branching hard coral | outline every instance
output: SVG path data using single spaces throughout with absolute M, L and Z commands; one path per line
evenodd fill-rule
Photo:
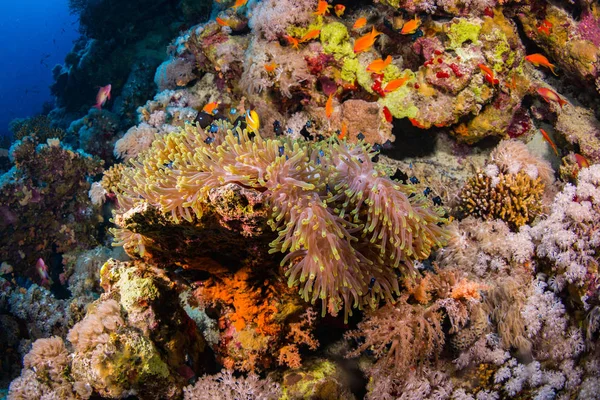
M 270 251 L 287 253 L 282 263 L 289 263 L 287 270 L 289 286 L 300 286 L 301 297 L 313 303 L 320 298 L 324 313 L 328 307 L 333 314 L 343 308 L 348 316 L 352 306 L 359 307 L 365 304 L 376 305 L 379 298 L 391 301 L 398 288 L 395 269 L 399 268 L 406 272 L 412 269 L 412 260 L 427 258 L 434 247 L 441 245 L 446 237 L 439 217 L 420 196 L 409 200 L 407 188 L 388 178 L 385 173 L 376 170 L 372 161 L 373 153 L 367 145 L 333 141 L 316 143 L 286 139 L 264 139 L 257 134 L 252 140 L 244 130 L 228 131 L 224 137 L 213 137 L 199 129 L 188 126 L 183 130 L 166 135 L 153 143 L 152 149 L 132 161 L 133 169 L 124 175 L 120 188 L 123 192 L 118 198 L 121 214 L 140 202 L 148 202 L 176 221 L 202 218 L 209 190 L 233 183 L 262 191 L 268 196 L 272 211 L 271 227 L 278 232 Z
M 396 304 L 388 304 L 368 315 L 358 326 L 359 330 L 350 332 L 345 335 L 346 339 L 358 339 L 362 340 L 355 350 L 348 353 L 349 357 L 355 357 L 367 350 L 371 351 L 386 370 L 401 372 L 412 366 L 422 366 L 432 359 L 440 354 L 445 342 L 445 336 L 442 330 L 442 315 L 437 306 L 429 307 L 408 304 L 404 298 L 400 298 Z
M 540 177 L 533 179 L 523 171 L 519 171 L 516 175 L 501 173 L 493 178 L 481 172 L 469 179 L 462 192 L 460 210 L 468 215 L 474 215 L 486 219 L 502 219 L 515 228 L 531 223 L 535 217 L 541 214 L 542 208 L 542 196 L 545 188 Z

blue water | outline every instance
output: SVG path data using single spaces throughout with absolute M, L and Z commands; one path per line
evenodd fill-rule
M 79 36 L 77 18 L 69 13 L 68 0 L 1 0 L 0 5 L 0 37 L 2 41 L 0 48 L 0 125 L 0 136 L 8 135 L 8 124 L 12 119 L 25 117 L 40 113 L 44 102 L 53 100 L 48 86 L 53 82 L 51 70 L 57 64 L 62 63 L 66 54 L 71 50 L 73 41 Z

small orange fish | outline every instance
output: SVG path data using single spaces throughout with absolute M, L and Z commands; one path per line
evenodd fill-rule
M 301 43 L 317 38 L 320 34 L 320 29 L 315 29 L 306 33 L 300 40 Z
M 218 25 L 223 26 L 230 26 L 229 21 L 223 19 L 219 17 L 215 17 L 217 18 L 215 19 L 218 24 Z
M 356 40 L 354 46 L 354 53 L 358 53 L 367 50 L 372 47 L 376 40 L 377 36 L 381 35 L 381 32 L 379 32 L 373 27 L 371 32 L 370 32 Z
M 415 14 L 415 18 L 406 22 L 403 26 L 400 33 L 404 35 L 413 34 L 415 33 L 421 24 L 421 20 Z
M 333 94 L 334 93 L 330 94 L 326 103 L 325 109 L 326 117 L 329 118 L 330 118 L 333 112 Z
M 293 37 L 289 35 L 285 35 L 285 37 L 289 44 L 294 48 L 299 49 L 299 43 L 300 43 L 298 39 Z
M 338 16 L 336 17 L 340 17 L 344 14 L 346 6 L 345 8 L 345 6 L 341 4 L 336 4 L 334 8 L 335 14 Z
M 212 102 L 207 104 L 203 107 L 202 111 L 208 113 L 208 114 L 212 114 L 215 113 L 218 107 L 219 103 L 217 102 Z
M 403 86 L 410 78 L 408 74 L 403 77 L 396 79 L 393 80 L 389 82 L 388 83 L 383 90 L 386 94 L 394 91 Z
M 317 15 L 326 15 L 329 11 L 329 10 L 332 6 L 327 3 L 327 1 L 320 0 L 318 3 L 317 9 L 318 10 L 312 14 Z
M 385 60 L 379 59 L 376 60 L 372 62 L 368 65 L 367 70 L 369 72 L 376 73 L 380 73 L 391 63 L 392 59 L 393 58 L 389 55 L 388 55 Z
M 484 64 L 480 63 L 478 66 L 484 73 L 484 75 L 487 81 L 492 85 L 497 85 L 500 81 L 494 77 L 494 73 L 489 67 Z
M 233 6 L 234 9 L 237 9 L 244 6 L 247 2 L 249 0 L 236 0 L 235 4 Z
M 96 97 L 96 104 L 93 106 L 99 110 L 101 110 L 101 107 L 105 104 L 107 100 L 110 100 L 111 96 L 111 88 L 112 88 L 111 84 L 109 84 L 103 87 L 100 87 Z
M 568 102 L 563 99 L 555 92 L 550 89 L 543 87 L 541 87 L 537 89 L 538 94 L 540 94 L 548 103 L 555 102 L 559 103 L 560 107 L 562 108 L 564 104 L 568 104 L 566 103 Z
M 338 139 L 341 140 L 345 139 L 347 135 L 347 126 L 345 122 L 342 122 L 342 127 L 341 131 L 338 135 Z
M 361 17 L 356 20 L 353 26 L 353 29 L 356 30 L 363 28 L 366 24 L 367 23 L 367 19 L 365 17 Z
M 559 155 L 557 147 L 548 134 L 545 130 L 540 128 L 540 132 L 541 132 L 544 138 L 549 144 L 554 151 L 557 157 Z
M 538 28 L 538 32 L 543 32 L 548 35 L 550 34 L 550 29 L 552 28 L 553 24 L 547 20 L 545 19 L 544 19 Z
M 579 168 L 586 168 L 590 166 L 589 161 L 583 156 L 577 153 L 575 153 L 575 158 Z
M 272 63 L 266 64 L 264 66 L 265 70 L 269 73 L 271 73 L 277 68 L 277 64 L 274 62 L 270 62 Z
M 535 66 L 541 66 L 539 65 L 546 67 L 550 69 L 554 75 L 559 76 L 554 72 L 555 65 L 550 63 L 548 59 L 544 56 L 541 54 L 537 53 L 529 55 L 524 58 Z

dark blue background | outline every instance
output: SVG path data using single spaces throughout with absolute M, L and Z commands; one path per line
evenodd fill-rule
M 70 14 L 67 0 L 0 0 L 0 136 L 8 135 L 8 124 L 12 119 L 26 117 L 41 112 L 43 103 L 52 100 L 48 86 L 52 83 L 52 68 L 57 64 L 62 63 L 66 54 L 70 51 L 73 41 L 79 36 L 78 31 L 77 17 Z

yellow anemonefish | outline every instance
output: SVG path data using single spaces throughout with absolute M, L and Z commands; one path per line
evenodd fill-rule
M 392 59 L 393 58 L 389 55 L 388 55 L 385 60 L 379 59 L 376 60 L 372 62 L 367 66 L 367 71 L 369 72 L 376 73 L 380 73 L 391 63 Z
M 326 103 L 325 109 L 326 117 L 329 118 L 330 118 L 333 112 L 333 94 L 334 93 L 330 94 Z
M 361 17 L 356 20 L 353 26 L 353 29 L 356 30 L 363 28 L 366 24 L 367 23 L 367 19 L 365 17 Z
M 564 104 L 568 104 L 566 103 L 568 102 L 563 99 L 555 92 L 550 89 L 543 87 L 541 87 L 537 89 L 538 94 L 540 94 L 548 103 L 555 102 L 559 103 L 560 107 L 562 108 Z
M 356 40 L 354 46 L 354 53 L 358 53 L 367 50 L 372 47 L 376 40 L 377 36 L 381 35 L 381 32 L 379 32 L 372 26 L 372 31 L 361 37 Z
M 550 69 L 554 75 L 559 76 L 555 73 L 554 69 L 555 65 L 550 63 L 548 59 L 544 56 L 542 54 L 536 53 L 535 54 L 529 55 L 524 58 L 535 66 L 541 66 L 539 65 L 546 67 Z
M 397 79 L 395 79 L 387 83 L 383 90 L 386 94 L 396 90 L 401 87 L 410 79 L 410 75 L 406 74 L 405 76 Z
M 316 15 L 323 15 L 327 14 L 332 6 L 327 3 L 327 1 L 320 0 L 318 3 L 317 9 L 318 10 L 312 14 Z
M 95 107 L 99 110 L 101 110 L 101 107 L 105 104 L 107 100 L 110 100 L 111 90 L 112 86 L 109 84 L 103 87 L 100 87 L 96 97 L 96 104 L 93 106 Z
M 250 132 L 256 132 L 259 130 L 260 126 L 260 120 L 258 114 L 253 110 L 248 110 L 246 113 L 245 121 L 246 121 L 247 130 Z
M 543 137 L 549 144 L 554 151 L 557 157 L 558 156 L 559 156 L 558 150 L 556 145 L 545 130 L 540 128 L 540 132 L 541 132 Z
M 336 4 L 334 8 L 335 14 L 338 16 L 336 17 L 340 17 L 344 14 L 346 6 L 345 8 L 345 6 L 341 4 Z
M 217 102 L 212 102 L 207 104 L 203 107 L 202 111 L 207 113 L 209 114 L 213 114 L 217 110 L 219 103 Z
M 300 40 L 301 43 L 317 38 L 320 34 L 321 30 L 319 29 L 315 29 L 306 33 Z
M 415 18 L 406 22 L 403 26 L 400 33 L 404 35 L 413 34 L 415 33 L 421 24 L 421 20 L 415 14 Z
M 277 68 L 277 64 L 274 62 L 270 62 L 272 63 L 266 64 L 264 66 L 265 70 L 269 73 L 271 73 Z

